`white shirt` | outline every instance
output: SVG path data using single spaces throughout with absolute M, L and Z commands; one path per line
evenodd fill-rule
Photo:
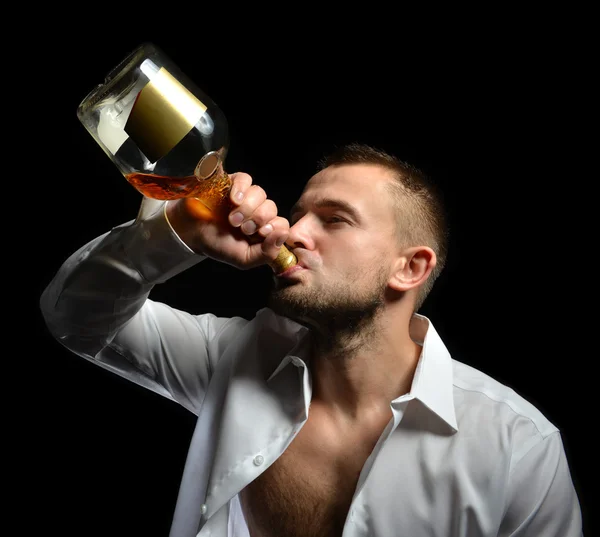
M 161 202 L 144 200 L 139 217 L 88 243 L 68 258 L 44 292 L 40 304 L 48 327 L 54 337 L 74 353 L 184 406 L 198 416 L 183 475 L 170 537 L 249 537 L 237 494 L 278 459 L 307 420 L 312 392 L 311 372 L 307 365 L 309 330 L 264 308 L 251 320 L 185 313 L 147 298 L 155 284 L 163 282 L 204 259 L 187 248 L 174 233 L 165 219 Z M 410 392 L 389 402 L 393 416 L 362 469 L 343 531 L 343 537 L 582 537 L 581 512 L 559 431 L 541 412 L 511 389 L 470 366 L 453 359 L 428 318 L 415 314 L 410 327 L 411 337 L 423 347 Z

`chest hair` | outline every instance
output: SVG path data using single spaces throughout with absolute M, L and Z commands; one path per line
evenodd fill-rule
M 313 422 L 306 424 L 284 453 L 262 474 L 247 486 L 240 494 L 241 505 L 252 537 L 341 537 L 344 526 L 361 471 L 377 440 L 381 431 L 368 437 L 355 435 L 340 441 L 340 437 L 325 431 Z

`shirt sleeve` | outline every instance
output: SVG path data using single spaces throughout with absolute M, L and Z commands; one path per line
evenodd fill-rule
M 582 516 L 579 502 L 570 471 L 560 433 L 556 431 L 537 442 L 514 464 L 509 478 L 508 505 L 497 537 L 582 537 Z
M 144 198 L 138 217 L 94 239 L 67 258 L 41 295 L 40 308 L 48 329 L 53 337 L 70 351 L 110 371 L 179 403 L 197 414 L 214 368 L 226 345 L 247 321 L 242 318 L 220 318 L 211 314 L 193 315 L 147 298 L 155 285 L 163 282 L 202 261 L 204 257 L 191 251 L 173 231 L 164 214 L 164 203 Z

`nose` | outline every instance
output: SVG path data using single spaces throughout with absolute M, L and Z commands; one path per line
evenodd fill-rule
M 309 250 L 314 249 L 314 241 L 312 237 L 312 233 L 310 231 L 310 220 L 307 214 L 295 222 L 290 228 L 288 237 L 286 244 L 292 248 L 303 248 Z

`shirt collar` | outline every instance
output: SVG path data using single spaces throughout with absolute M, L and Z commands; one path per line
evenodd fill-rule
M 458 428 L 455 411 L 453 389 L 453 375 L 452 360 L 450 354 L 430 320 L 425 316 L 414 313 L 409 328 L 409 332 L 412 339 L 422 346 L 422 350 L 408 397 L 417 399 L 444 421 L 456 432 Z M 396 399 L 392 403 L 407 399 L 407 395 Z
M 392 401 L 392 405 L 396 403 L 401 403 L 409 399 L 417 399 L 431 411 L 441 418 L 454 432 L 458 431 L 454 402 L 453 389 L 453 375 L 452 360 L 448 350 L 431 322 L 427 317 L 414 313 L 409 326 L 409 333 L 412 339 L 422 347 L 422 352 L 416 368 L 410 392 Z M 286 318 L 285 322 L 295 327 L 296 345 L 282 360 L 267 380 L 269 382 L 275 377 L 292 361 L 297 366 L 307 366 L 300 358 L 308 359 L 308 329 Z M 287 329 L 291 327 L 286 325 Z

